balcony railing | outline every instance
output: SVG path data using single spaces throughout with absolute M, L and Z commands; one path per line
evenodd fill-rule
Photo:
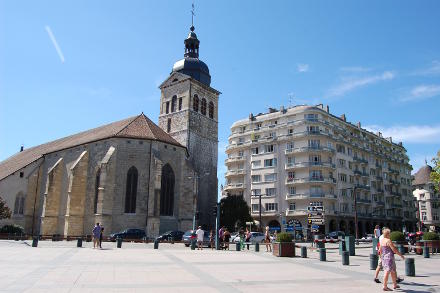
M 309 182 L 316 183 L 332 183 L 332 184 L 336 183 L 336 179 L 334 178 L 325 177 L 319 176 L 321 177 L 315 177 L 297 178 L 287 178 L 286 180 L 286 184 L 294 184 L 299 183 L 297 184 L 304 183 L 311 183 Z
M 315 152 L 320 151 L 331 152 L 335 152 L 335 149 L 327 147 L 315 146 L 311 146 L 307 147 L 299 147 L 287 149 L 285 150 L 285 154 L 295 153 L 308 152 Z
M 299 168 L 310 167 L 316 167 L 314 166 L 321 167 L 325 167 L 335 169 L 335 164 L 331 163 L 323 162 L 301 162 L 297 163 L 289 163 L 285 164 L 285 169 Z
M 245 160 L 244 156 L 237 156 L 235 157 L 230 157 L 226 159 L 225 158 L 225 163 L 228 163 L 241 161 Z
M 308 215 L 309 212 L 305 209 L 301 209 L 299 210 L 286 210 L 286 216 L 304 216 Z
M 245 172 L 244 169 L 238 169 L 236 170 L 230 170 L 225 173 L 226 178 L 227 177 L 231 176 L 244 175 Z
M 357 202 L 358 203 L 365 203 L 370 204 L 371 202 L 371 200 L 369 199 L 359 199 L 358 197 Z
M 333 194 L 319 193 L 303 193 L 301 194 L 287 194 L 286 196 L 286 200 L 305 199 L 319 198 L 324 199 L 337 199 L 337 196 Z
M 239 189 L 243 189 L 244 187 L 244 183 L 233 183 L 225 185 L 224 189 L 227 190 Z
M 368 160 L 358 157 L 353 157 L 354 161 L 365 164 L 368 164 Z
M 361 184 L 355 184 L 356 188 L 360 189 L 369 190 L 370 190 L 370 186 Z

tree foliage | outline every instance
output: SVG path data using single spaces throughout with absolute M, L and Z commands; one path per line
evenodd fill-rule
M 434 183 L 435 188 L 437 192 L 439 192 L 440 184 L 440 152 L 439 150 L 436 157 L 432 159 L 433 166 L 432 171 L 430 175 L 431 179 Z
M 11 216 L 11 211 L 4 200 L 0 197 L 0 220 L 3 219 L 9 219 Z
M 246 226 L 246 222 L 252 222 L 253 220 L 251 216 L 249 207 L 245 201 L 242 196 L 230 196 L 221 199 L 220 204 L 220 225 L 226 227 L 230 231 L 235 231 L 235 229 L 243 228 Z

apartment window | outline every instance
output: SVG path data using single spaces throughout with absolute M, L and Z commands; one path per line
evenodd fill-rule
M 293 142 L 289 142 L 288 144 L 287 142 L 286 149 L 290 151 L 294 148 L 294 143 Z
M 339 179 L 343 182 L 347 182 L 347 175 L 342 173 L 339 174 Z
M 259 148 L 257 147 L 250 149 L 252 150 L 252 154 L 255 155 L 255 154 L 259 154 Z
M 288 180 L 293 180 L 295 177 L 295 172 L 293 171 L 289 171 L 288 174 Z
M 239 144 L 243 144 L 245 140 L 243 137 L 240 137 L 239 140 L 238 144 L 239 142 Z
M 171 112 L 175 112 L 176 111 L 177 97 L 178 96 L 174 96 L 172 97 L 171 108 Z
M 276 132 L 270 132 L 268 136 L 268 138 L 276 138 Z
M 346 189 L 341 189 L 341 195 L 342 197 L 346 197 L 347 195 Z
M 179 111 L 182 110 L 182 97 L 180 97 L 179 100 L 178 107 Z
M 421 215 L 422 213 L 422 221 L 427 221 L 427 219 L 426 212 L 422 212 Z
M 327 147 L 331 149 L 333 149 L 333 143 L 329 141 L 327 143 Z
M 264 177 L 264 181 L 267 182 L 272 182 L 277 180 L 277 174 L 275 173 L 271 173 L 273 174 L 265 174 Z
M 290 203 L 289 206 L 289 210 L 293 211 L 294 209 L 295 211 L 296 207 L 295 203 Z
M 311 148 L 319 148 L 320 146 L 320 140 L 308 140 L 308 146 Z
M 307 129 L 308 132 L 311 133 L 318 133 L 320 132 L 319 127 L 320 126 L 308 126 Z
M 242 150 L 238 152 L 238 156 L 241 157 L 244 155 L 244 151 Z
M 264 167 L 276 167 L 277 165 L 277 159 L 275 158 L 271 159 L 268 159 L 264 160 Z
M 288 135 L 292 135 L 294 133 L 294 129 L 293 128 L 289 128 L 288 131 Z
M 261 161 L 259 160 L 255 161 L 252 161 L 251 164 L 252 168 L 259 168 L 261 165 Z
M 252 178 L 252 183 L 256 183 L 261 182 L 261 175 L 252 175 L 251 180 Z
M 304 117 L 305 120 L 312 121 L 317 121 L 318 119 L 318 114 L 305 114 Z
M 258 196 L 261 195 L 261 189 L 252 189 L 251 193 L 253 197 L 254 196 Z
M 349 147 L 347 147 L 347 154 L 351 156 L 352 154 L 352 149 Z
M 336 146 L 337 150 L 338 153 L 342 153 L 345 154 L 345 146 L 337 144 Z
M 276 194 L 276 188 L 266 188 L 266 195 L 269 196 L 275 196 Z
M 339 167 L 345 167 L 346 165 L 346 160 L 342 159 L 338 159 L 338 163 Z
M 433 213 L 432 216 L 433 221 L 438 221 L 439 219 L 439 217 L 437 213 Z
M 259 210 L 259 204 L 252 204 L 252 212 L 258 212 Z
M 295 164 L 295 157 L 287 157 L 287 161 L 288 165 L 292 165 Z
M 278 209 L 278 203 L 266 203 L 265 206 L 265 210 L 268 211 L 277 211 Z
M 321 186 L 311 186 L 310 189 L 310 194 L 315 195 L 319 195 L 323 194 L 323 191 Z
M 292 195 L 296 194 L 296 188 L 294 187 L 289 187 L 289 189 L 288 190 L 290 195 Z
M 168 118 L 167 123 L 167 132 L 169 133 L 171 130 L 171 118 Z
M 166 114 L 170 113 L 169 112 L 170 101 L 169 103 L 169 101 L 167 102 L 166 103 Z
M 309 174 L 312 179 L 321 179 L 322 177 L 322 171 L 320 170 L 311 170 Z
M 318 155 L 313 155 L 309 156 L 309 161 L 313 163 L 317 163 L 321 162 L 321 157 Z
M 274 152 L 274 145 L 265 145 L 265 153 L 270 153 Z

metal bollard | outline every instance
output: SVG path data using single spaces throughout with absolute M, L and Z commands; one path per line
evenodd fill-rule
M 237 242 L 236 245 L 236 251 L 240 251 L 241 250 L 241 246 L 240 242 Z
M 38 237 L 33 237 L 32 246 L 33 247 L 37 247 L 38 245 Z
M 377 246 L 379 241 L 379 238 L 373 238 L 372 241 L 372 253 L 377 255 L 378 254 L 377 250 Z
M 398 245 L 398 250 L 403 256 L 405 253 L 405 249 L 404 245 Z
M 307 247 L 303 246 L 301 248 L 301 258 L 307 258 Z
M 121 248 L 122 247 L 122 243 L 123 239 L 122 238 L 118 238 L 116 239 L 117 243 L 117 248 Z
M 259 252 L 259 242 L 256 242 L 255 245 L 255 252 Z
M 378 255 L 376 254 L 370 254 L 370 270 L 375 270 L 377 268 L 378 264 Z
M 319 255 L 320 261 L 326 261 L 326 248 L 320 248 L 319 251 Z
M 345 251 L 343 252 L 342 253 L 342 265 L 349 265 L 349 251 Z
M 345 245 L 345 241 L 344 240 L 340 240 L 339 243 L 339 255 L 342 255 L 342 251 L 343 253 L 346 249 Z
M 405 258 L 405 272 L 406 276 L 415 276 L 415 263 L 414 258 Z
M 346 236 L 345 239 L 346 250 L 349 251 L 350 256 L 355 256 L 355 240 L 354 236 Z
M 424 258 L 430 258 L 429 252 L 429 248 L 427 244 L 425 243 L 423 250 L 423 254 Z
M 77 241 L 77 247 L 82 247 L 82 243 L 83 239 L 82 238 L 78 238 Z
M 191 250 L 195 250 L 196 246 L 196 239 L 192 239 L 191 242 Z
M 154 241 L 154 247 L 152 248 L 157 249 L 159 248 L 159 242 L 156 238 Z

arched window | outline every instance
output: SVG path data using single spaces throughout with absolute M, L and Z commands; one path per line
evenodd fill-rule
M 177 97 L 178 96 L 174 96 L 172 97 L 171 108 L 171 112 L 175 112 L 176 111 Z
M 214 115 L 214 103 L 211 101 L 209 104 L 209 118 L 213 119 Z
M 201 114 L 206 115 L 206 113 L 207 103 L 205 98 L 202 98 L 201 105 Z
M 95 196 L 94 207 L 94 211 L 95 215 L 97 213 L 97 209 L 98 199 L 99 191 L 100 181 L 101 169 L 99 168 L 96 173 L 95 182 Z
M 197 95 L 194 95 L 193 102 L 193 110 L 197 112 L 198 112 L 199 108 L 199 99 Z
M 24 211 L 24 199 L 25 199 L 22 193 L 21 192 L 16 196 L 15 200 L 14 209 L 14 214 L 17 215 L 23 215 Z
M 138 173 L 137 169 L 133 166 L 128 170 L 127 176 L 126 187 L 125 209 L 125 213 L 135 213 L 136 211 L 136 199 L 137 191 Z
M 174 208 L 174 186 L 175 180 L 174 173 L 170 165 L 167 164 L 162 167 L 161 186 L 160 209 L 160 216 L 172 216 Z

